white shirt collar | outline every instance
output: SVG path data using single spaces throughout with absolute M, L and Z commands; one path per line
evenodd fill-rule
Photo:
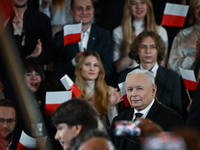
M 157 72 L 157 71 L 159 67 L 158 63 L 156 61 L 156 63 L 152 68 L 150 71 L 154 77 L 155 78 L 156 78 Z M 141 64 L 140 63 L 140 68 L 143 69 L 144 69 Z
M 138 110 L 134 109 L 133 119 L 132 120 L 136 119 L 135 118 L 135 113 L 142 113 L 143 114 L 141 118 L 146 118 L 147 115 L 155 100 L 154 98 L 151 103 L 144 109 L 140 111 L 136 111 Z

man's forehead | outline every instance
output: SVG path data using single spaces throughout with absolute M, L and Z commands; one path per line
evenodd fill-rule
M 84 6 L 93 6 L 92 1 L 93 0 L 74 0 L 74 6 L 81 6 L 79 7 Z
M 16 115 L 16 112 L 14 108 L 12 107 L 4 106 L 0 106 L 0 114 L 11 114 Z

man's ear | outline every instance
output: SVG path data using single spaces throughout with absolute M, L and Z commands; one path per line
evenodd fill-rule
M 154 83 L 152 86 L 152 96 L 155 97 L 157 91 L 157 87 Z
M 75 131 L 76 135 L 80 134 L 80 133 L 82 129 L 82 125 L 78 125 L 80 124 L 76 125 L 75 126 Z

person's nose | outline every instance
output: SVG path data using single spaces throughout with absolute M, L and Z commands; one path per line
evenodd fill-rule
M 32 80 L 36 80 L 36 75 L 34 74 L 32 74 L 31 78 Z
M 5 120 L 3 124 L 3 127 L 8 127 L 8 124 L 6 120 Z
M 57 131 L 54 138 L 56 139 L 54 140 L 59 140 L 59 135 L 58 131 Z
M 146 48 L 146 52 L 147 54 L 151 53 L 151 48 L 149 47 Z
M 139 3 L 137 3 L 136 7 L 139 8 L 141 8 L 142 5 Z
M 94 70 L 94 66 L 92 64 L 90 67 L 90 70 Z
M 133 89 L 131 93 L 131 96 L 136 97 L 137 97 L 137 93 L 135 89 Z

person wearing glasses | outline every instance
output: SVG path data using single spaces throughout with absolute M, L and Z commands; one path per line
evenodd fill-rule
M 15 106 L 13 102 L 7 99 L 1 99 L 0 102 L 0 149 L 3 150 L 12 150 L 16 149 L 16 148 L 18 141 L 15 142 L 15 138 L 13 138 L 13 132 L 14 132 L 17 121 L 16 110 Z

